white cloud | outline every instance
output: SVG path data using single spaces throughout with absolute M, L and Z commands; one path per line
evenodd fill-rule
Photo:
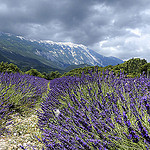
M 141 30 L 138 28 L 133 29 L 127 28 L 126 31 L 129 31 L 135 35 L 140 36 L 141 36 Z
M 111 38 L 107 40 L 102 41 L 94 45 L 94 48 L 100 53 L 107 56 L 115 56 L 120 58 L 124 60 L 130 58 L 135 57 L 144 58 L 150 61 L 150 34 L 142 34 L 139 30 L 135 29 L 137 30 L 129 30 L 129 31 L 135 34 L 131 36 L 127 35 L 120 37 L 115 38 Z M 137 36 L 134 36 L 135 35 Z

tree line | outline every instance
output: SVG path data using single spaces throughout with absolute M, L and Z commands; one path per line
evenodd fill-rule
M 137 58 L 133 58 L 129 60 L 124 62 L 124 63 L 113 66 L 111 65 L 104 67 L 94 66 L 90 66 L 81 68 L 77 68 L 63 74 L 62 74 L 57 71 L 52 71 L 48 73 L 44 72 L 42 72 L 42 73 L 35 69 L 31 69 L 27 71 L 24 72 L 14 64 L 13 63 L 3 62 L 0 63 L 0 72 L 4 72 L 13 73 L 18 72 L 24 74 L 28 74 L 34 76 L 36 76 L 50 80 L 64 76 L 81 76 L 82 72 L 84 72 L 84 74 L 90 74 L 90 71 L 95 72 L 96 70 L 95 68 L 102 72 L 106 70 L 112 71 L 116 74 L 120 73 L 120 71 L 125 73 L 129 77 L 133 77 L 140 76 L 140 74 L 145 73 L 148 77 L 150 74 L 150 63 L 146 63 L 148 62 L 144 59 Z
M 68 72 L 63 74 L 63 76 L 81 76 L 81 75 L 83 71 L 85 74 L 90 74 L 89 71 L 90 69 L 92 72 L 96 71 L 95 68 L 99 68 L 98 69 L 99 72 L 103 72 L 103 70 L 105 71 L 107 70 L 112 71 L 116 74 L 120 73 L 120 71 L 125 73 L 123 74 L 127 74 L 128 77 L 135 77 L 139 76 L 144 73 L 145 74 L 149 76 L 150 74 L 150 63 L 146 63 L 148 62 L 144 59 L 137 58 L 133 58 L 129 60 L 124 62 L 124 63 L 113 66 L 111 65 L 104 67 L 94 66 L 90 66 L 82 68 L 77 68 L 72 70 Z
M 61 73 L 60 73 L 57 71 L 52 71 L 49 73 L 44 72 L 42 73 L 40 72 L 36 69 L 31 69 L 25 72 L 24 72 L 16 65 L 12 63 L 4 62 L 2 61 L 0 64 L 0 72 L 14 73 L 18 72 L 24 74 L 28 74 L 30 75 L 39 77 L 44 78 L 48 80 L 51 80 L 55 78 L 59 78 L 61 75 L 62 77 Z

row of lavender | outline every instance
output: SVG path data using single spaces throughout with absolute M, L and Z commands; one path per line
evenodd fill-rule
M 7 73 L 1 73 L 0 76 L 0 135 L 5 134 L 3 133 L 7 131 L 5 127 L 11 123 L 10 116 L 11 115 L 19 111 L 26 111 L 34 105 L 42 96 L 41 96 L 47 89 L 47 87 L 48 81 L 44 79 L 35 77 L 34 76 L 24 75 L 18 73 L 12 74 L 14 73 L 9 74 Z
M 39 114 L 39 127 L 43 133 L 41 139 L 39 139 L 45 146 L 49 150 L 60 150 L 64 149 L 71 150 L 79 150 L 77 149 L 85 150 L 100 149 L 98 150 L 117 149 L 121 150 L 132 149 L 136 150 L 141 149 L 150 149 L 150 138 L 149 134 L 150 130 L 150 79 L 143 76 L 135 78 L 127 78 L 124 74 L 120 73 L 117 77 L 111 72 L 107 72 L 91 74 L 90 76 L 85 76 L 83 73 L 81 78 L 75 77 L 65 77 L 51 81 L 49 93 L 48 93 L 41 106 L 42 110 Z

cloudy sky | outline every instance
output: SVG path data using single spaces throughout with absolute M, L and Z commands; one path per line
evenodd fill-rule
M 82 44 L 98 52 L 103 55 L 108 56 L 114 56 L 120 58 L 124 60 L 129 59 L 135 57 L 145 58 L 150 63 L 150 1 L 148 0 L 0 0 L 0 31 L 24 36 L 31 39 L 44 40 L 50 40 L 58 42 L 72 42 L 78 44 Z

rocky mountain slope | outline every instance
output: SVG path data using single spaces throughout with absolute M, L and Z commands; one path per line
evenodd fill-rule
M 56 70 L 60 71 L 71 65 L 79 65 L 83 64 L 103 66 L 102 67 L 109 65 L 116 65 L 122 63 L 123 63 L 123 61 L 117 58 L 113 57 L 106 57 L 102 55 L 99 54 L 83 45 L 75 44 L 67 42 L 66 43 L 49 41 L 39 41 L 26 39 L 23 37 L 1 32 L 0 35 L 0 61 L 5 61 L 12 62 L 22 68 L 27 69 L 31 68 L 35 68 L 41 71 L 50 70 L 48 71 Z

